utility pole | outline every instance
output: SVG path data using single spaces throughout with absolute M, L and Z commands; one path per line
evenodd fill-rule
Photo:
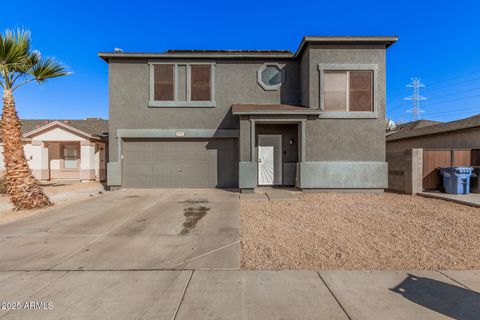
M 420 109 L 419 105 L 419 101 L 428 99 L 422 96 L 421 96 L 418 89 L 426 86 L 422 82 L 421 84 L 420 78 L 411 78 L 412 82 L 410 84 L 406 85 L 406 87 L 413 88 L 413 95 L 412 95 L 403 99 L 412 101 L 412 108 L 406 112 L 412 113 L 413 117 L 413 121 L 416 121 L 420 119 L 420 113 L 424 111 Z

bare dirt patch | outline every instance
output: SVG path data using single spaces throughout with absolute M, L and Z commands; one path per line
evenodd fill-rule
M 13 210 L 8 197 L 6 194 L 0 195 L 0 224 L 6 223 L 30 216 L 43 213 L 55 208 L 60 208 L 72 203 L 85 200 L 99 196 L 103 193 L 103 186 L 98 182 L 70 182 L 72 181 L 60 182 L 47 182 L 41 183 L 46 193 L 54 203 L 54 206 L 39 209 L 16 211 Z
M 364 269 L 393 270 L 418 269 L 480 269 L 480 209 L 457 204 L 441 200 L 387 193 L 381 195 L 369 194 L 352 194 L 321 193 L 317 194 L 301 194 L 299 200 L 267 201 L 241 201 L 241 264 L 244 269 L 289 269 L 310 270 L 343 269 L 355 270 Z

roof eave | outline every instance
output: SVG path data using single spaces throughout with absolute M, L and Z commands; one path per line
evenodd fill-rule
M 273 58 L 282 59 L 289 59 L 298 57 L 307 43 L 337 44 L 341 43 L 348 44 L 384 44 L 387 49 L 389 47 L 398 40 L 398 36 L 304 36 L 298 48 L 295 53 L 277 53 L 273 52 L 269 53 L 211 53 L 207 52 L 177 53 L 160 53 L 138 52 L 127 53 L 103 52 L 99 52 L 98 56 L 108 63 L 110 58 L 126 58 L 149 59 L 170 59 L 168 58 L 179 59 L 184 58 L 188 59 L 193 58 L 214 59 L 218 58 L 227 59 L 236 59 L 240 58 L 245 59 L 251 58 L 256 59 L 269 59 Z
M 321 113 L 320 111 L 312 110 L 299 111 L 279 110 L 253 110 L 249 111 L 233 111 L 232 114 L 235 115 L 317 115 Z
M 126 58 L 149 59 L 189 59 L 193 58 L 198 59 L 215 59 L 219 58 L 224 59 L 239 59 L 237 58 L 246 59 L 273 59 L 271 58 L 280 59 L 289 59 L 294 57 L 294 54 L 290 53 L 281 53 L 277 54 L 273 53 L 269 54 L 253 54 L 249 53 L 245 54 L 223 54 L 219 53 L 215 54 L 205 53 L 140 53 L 121 53 L 103 52 L 99 52 L 98 56 L 108 63 L 110 58 Z
M 85 137 L 89 139 L 96 140 L 100 140 L 102 139 L 98 137 L 81 130 L 69 125 L 63 123 L 59 121 L 53 121 L 51 122 L 38 128 L 36 128 L 30 131 L 23 134 L 24 139 L 25 138 L 29 138 L 34 135 L 43 131 L 51 128 L 57 126 L 59 126 L 74 132 Z
M 388 48 L 392 45 L 398 40 L 398 36 L 304 36 L 294 55 L 296 57 L 298 57 L 308 42 L 309 43 L 337 44 L 339 43 L 352 44 L 384 44 Z
M 429 132 L 412 135 L 410 135 L 398 137 L 392 136 L 396 133 L 395 132 L 388 136 L 386 136 L 386 141 L 397 141 L 401 140 L 410 139 L 421 137 L 436 135 L 442 134 L 446 134 L 454 132 L 468 130 L 478 128 L 480 127 L 480 125 L 473 125 L 471 126 L 464 127 L 462 128 L 458 128 L 447 130 L 435 132 Z

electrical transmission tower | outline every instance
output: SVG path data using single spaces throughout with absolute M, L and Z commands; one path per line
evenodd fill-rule
M 413 117 L 413 121 L 416 121 L 420 119 L 420 113 L 424 111 L 420 109 L 419 105 L 419 101 L 428 99 L 422 96 L 421 96 L 418 89 L 426 86 L 422 83 L 421 84 L 420 78 L 411 78 L 412 82 L 405 87 L 413 88 L 413 95 L 412 95 L 403 99 L 412 101 L 412 108 L 406 112 L 412 113 Z

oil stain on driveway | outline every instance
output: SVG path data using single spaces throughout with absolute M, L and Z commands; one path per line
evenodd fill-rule
M 239 202 L 237 193 L 215 189 L 168 189 L 146 190 L 130 189 L 113 192 L 92 200 L 74 204 L 59 210 L 54 209 L 44 214 L 27 218 L 0 226 L 0 270 L 150 270 L 173 269 L 236 269 L 240 268 L 239 227 Z

